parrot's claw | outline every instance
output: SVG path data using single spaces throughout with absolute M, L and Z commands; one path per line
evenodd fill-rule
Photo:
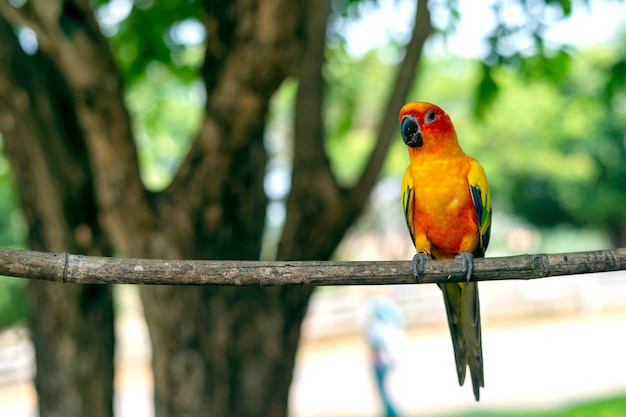
M 473 261 L 474 257 L 472 253 L 468 252 L 461 252 L 454 258 L 462 260 L 462 271 L 464 275 L 465 273 L 466 279 L 466 283 L 469 283 L 473 273 Z
M 424 275 L 425 269 L 425 260 L 433 258 L 426 253 L 420 251 L 413 257 L 413 261 L 412 268 L 414 278 L 419 284 L 419 279 L 420 275 Z

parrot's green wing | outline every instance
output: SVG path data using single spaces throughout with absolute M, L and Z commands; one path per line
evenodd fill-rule
M 407 170 L 403 178 L 401 190 L 402 190 L 402 203 L 403 211 L 407 227 L 412 240 L 415 246 L 414 221 L 413 217 L 414 213 L 413 207 L 414 205 L 414 197 L 413 182 Z
M 480 236 L 479 243 L 479 247 L 476 251 L 476 255 L 480 257 L 484 256 L 486 250 L 490 240 L 492 212 L 491 205 L 491 197 L 486 175 L 483 168 L 476 160 L 472 160 L 471 166 L 468 175 L 468 181 L 474 206 L 476 211 Z

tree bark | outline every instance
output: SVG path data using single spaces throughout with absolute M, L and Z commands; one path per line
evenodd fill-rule
M 32 248 L 47 251 L 67 250 L 92 255 L 111 255 L 110 247 L 98 224 L 89 164 L 80 130 L 76 124 L 74 110 L 64 79 L 48 58 L 40 52 L 31 58 L 22 51 L 11 28 L 0 15 L 0 60 L 10 68 L 0 72 L 0 126 L 5 144 L 5 151 L 11 163 L 20 191 L 21 204 L 29 227 L 28 240 Z M 27 291 L 30 310 L 32 337 L 36 347 L 36 384 L 39 395 L 40 416 L 112 416 L 114 334 L 113 329 L 113 305 L 110 287 L 93 285 L 63 285 L 45 282 L 30 282 Z

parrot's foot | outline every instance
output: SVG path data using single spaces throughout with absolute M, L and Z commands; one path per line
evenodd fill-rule
M 466 277 L 466 283 L 469 283 L 473 273 L 473 261 L 474 257 L 472 253 L 468 252 L 461 252 L 454 258 L 462 260 L 462 270 Z
M 419 251 L 413 258 L 413 265 L 412 269 L 415 280 L 419 283 L 419 279 L 420 275 L 424 275 L 425 269 L 425 260 L 433 258 L 425 252 Z

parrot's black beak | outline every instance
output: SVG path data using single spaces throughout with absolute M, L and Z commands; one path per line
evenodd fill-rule
M 408 146 L 414 148 L 423 146 L 423 140 L 421 132 L 418 124 L 415 117 L 412 115 L 407 115 L 402 118 L 401 124 L 401 133 L 404 143 Z

